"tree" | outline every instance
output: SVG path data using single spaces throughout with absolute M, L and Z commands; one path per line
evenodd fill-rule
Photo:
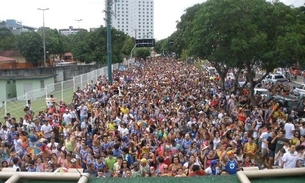
M 150 56 L 150 52 L 151 52 L 150 48 L 138 48 L 137 47 L 135 56 L 138 57 L 145 59 L 149 56 Z
M 284 40 L 289 38 L 289 34 L 293 33 L 291 26 L 295 24 L 292 11 L 290 7 L 286 6 L 282 3 L 270 3 L 263 0 L 209 0 L 199 7 L 195 13 L 193 22 L 189 24 L 191 29 L 186 26 L 182 26 L 185 30 L 181 29 L 180 35 L 187 35 L 184 42 L 190 55 L 207 59 L 215 66 L 223 81 L 229 68 L 245 69 L 247 72 L 247 79 L 250 83 L 250 93 L 253 100 L 253 88 L 256 83 L 253 70 L 254 67 L 259 64 L 262 68 L 267 70 L 266 74 L 271 71 L 276 67 L 280 66 L 279 61 L 285 52 L 285 58 L 293 58 L 293 54 L 289 54 L 288 47 L 281 46 L 286 42 Z M 260 81 L 266 76 L 263 76 L 257 80 Z M 186 23 L 180 21 L 180 24 L 185 25 Z M 256 102 L 252 101 L 253 105 Z
M 37 66 L 39 65 L 39 62 L 43 60 L 43 52 L 42 39 L 40 35 L 36 32 L 24 32 L 23 34 L 22 32 L 18 39 L 18 48 L 21 54 L 26 58 L 27 62 L 30 62 Z
M 0 25 L 0 51 L 3 50 L 7 50 L 16 49 L 17 47 L 17 41 L 16 36 L 11 33 L 10 29 L 9 29 L 5 26 L 5 22 L 1 22 Z

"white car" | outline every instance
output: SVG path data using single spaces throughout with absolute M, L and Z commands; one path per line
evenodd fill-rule
M 262 81 L 264 83 L 269 83 L 273 84 L 280 83 L 287 83 L 289 80 L 282 74 L 270 74 L 266 76 Z
M 269 90 L 264 88 L 254 88 L 254 95 L 261 95 L 263 97 L 264 96 L 268 98 L 269 98 L 270 94 Z

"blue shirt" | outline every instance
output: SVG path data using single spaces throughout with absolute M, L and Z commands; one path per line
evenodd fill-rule
M 228 160 L 227 164 L 225 166 L 225 170 L 230 174 L 236 174 L 238 169 L 238 164 L 236 160 L 235 159 L 233 160 Z

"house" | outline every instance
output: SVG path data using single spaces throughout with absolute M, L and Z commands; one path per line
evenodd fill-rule
M 21 53 L 19 51 L 15 50 L 7 50 L 3 51 L 0 51 L 0 56 L 7 57 L 15 59 L 16 64 L 14 65 L 5 64 L 9 66 L 7 66 L 3 68 L 0 66 L 1 69 L 8 69 L 25 68 L 32 68 L 33 66 L 33 64 L 26 61 L 25 57 L 21 55 Z
M 17 100 L 26 100 L 35 99 L 40 97 L 44 97 L 46 93 L 45 88 L 46 85 L 50 85 L 54 84 L 56 75 L 41 75 L 37 76 L 2 76 L 0 80 L 0 87 L 4 89 L 0 94 L 0 101 L 5 101 L 8 99 L 14 98 L 18 96 Z M 54 86 L 53 88 L 51 87 L 47 89 L 54 92 Z
M 10 57 L 0 56 L 0 69 L 12 69 L 17 67 L 17 60 L 13 58 Z

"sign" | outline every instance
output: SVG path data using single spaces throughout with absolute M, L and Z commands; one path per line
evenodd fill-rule
M 155 47 L 155 39 L 136 39 L 136 47 Z

